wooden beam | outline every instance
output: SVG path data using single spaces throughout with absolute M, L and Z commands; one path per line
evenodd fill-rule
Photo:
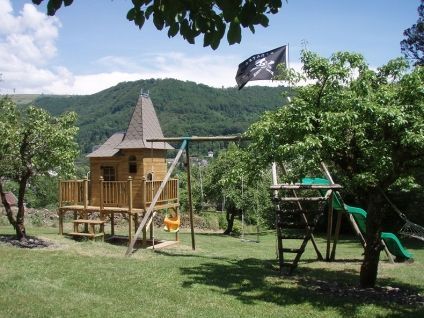
M 86 210 L 88 205 L 88 180 L 86 177 L 83 181 L 83 200 L 84 210 Z
M 160 186 L 153 199 L 142 220 L 133 238 L 130 243 L 126 252 L 127 256 L 131 255 L 136 241 L 152 214 L 155 206 L 162 192 L 171 176 L 171 175 L 177 164 L 187 144 L 187 140 L 184 140 L 181 145 L 177 154 L 172 164 Z
M 333 243 L 332 252 L 331 251 L 330 261 L 334 261 L 335 259 L 336 252 L 336 248 L 339 237 L 341 226 L 342 215 L 343 213 L 342 211 L 338 211 L 337 216 L 336 226 L 335 231 L 335 235 Z
M 322 185 L 317 185 L 297 184 L 275 184 L 277 185 L 272 185 L 270 188 L 273 190 L 297 190 L 318 189 L 326 189 L 324 190 L 330 189 L 335 190 L 344 188 L 342 186 L 338 184 Z
M 333 222 L 333 198 L 334 194 L 332 190 L 331 192 L 328 200 L 329 202 L 328 208 L 327 229 L 327 238 L 326 257 L 326 261 L 330 261 L 331 238 L 332 234 Z
M 158 138 L 148 139 L 145 141 L 150 142 L 173 142 L 179 141 L 177 142 L 188 141 L 200 142 L 215 141 L 233 141 L 248 140 L 248 138 L 247 137 L 237 136 L 192 136 L 190 137 L 176 137 Z
M 292 202 L 302 202 L 302 201 L 306 202 L 310 201 L 312 202 L 321 201 L 325 201 L 328 199 L 325 197 L 283 197 L 278 200 L 282 201 L 287 202 L 285 201 Z
M 188 199 L 188 203 L 190 219 L 191 236 L 192 242 L 192 249 L 195 250 L 195 238 L 194 231 L 193 210 L 192 200 L 191 181 L 191 171 L 190 166 L 189 147 L 189 143 L 187 142 L 186 148 L 186 152 L 187 172 L 187 185 Z

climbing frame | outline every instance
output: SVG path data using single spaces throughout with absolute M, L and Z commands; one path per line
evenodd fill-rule
M 278 253 L 280 273 L 290 275 L 296 268 L 309 241 L 311 240 L 319 260 L 323 258 L 316 244 L 313 234 L 316 225 L 320 217 L 324 212 L 326 207 L 328 210 L 328 219 L 326 259 L 327 261 L 331 260 L 330 252 L 331 246 L 331 238 L 333 218 L 332 196 L 334 191 L 342 188 L 339 184 L 325 185 L 326 193 L 324 196 L 316 196 L 317 191 L 312 191 L 325 188 L 321 185 L 313 185 L 297 183 L 295 184 L 275 184 L 270 188 L 273 192 L 273 200 L 276 212 L 276 222 Z M 287 240 L 302 240 L 298 248 L 286 247 Z M 295 255 L 291 258 L 289 255 Z

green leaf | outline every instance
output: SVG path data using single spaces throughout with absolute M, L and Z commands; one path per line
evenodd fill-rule
M 135 16 L 134 23 L 141 29 L 144 24 L 145 20 L 145 19 L 144 15 L 142 11 L 137 11 Z
M 171 24 L 168 30 L 168 37 L 173 37 L 178 33 L 179 29 L 179 24 L 176 22 L 175 22 Z
M 231 22 L 230 25 L 227 35 L 227 39 L 229 44 L 231 45 L 235 43 L 240 43 L 241 39 L 241 29 L 240 24 L 235 22 Z
M 127 19 L 130 21 L 133 21 L 135 19 L 137 12 L 136 14 L 136 9 L 132 8 L 128 11 L 127 15 Z
M 49 0 L 48 4 L 47 5 L 47 13 L 50 17 L 51 16 L 55 15 L 56 11 L 60 8 L 63 2 L 63 0 Z
M 164 21 L 165 23 L 163 16 L 159 11 L 155 11 L 153 14 L 153 21 L 155 26 L 158 30 L 162 30 L 164 26 Z

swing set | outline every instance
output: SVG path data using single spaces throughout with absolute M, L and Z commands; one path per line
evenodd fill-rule
M 138 225 L 138 227 L 128 246 L 126 253 L 127 257 L 133 253 L 135 244 L 141 233 L 146 231 L 147 226 L 151 225 L 155 214 L 155 206 L 162 194 L 174 170 L 181 158 L 184 151 L 186 156 L 187 185 L 188 203 L 188 209 L 190 221 L 191 243 L 193 251 L 196 247 L 195 238 L 193 216 L 192 188 L 191 179 L 190 156 L 190 143 L 195 142 L 228 141 L 241 141 L 241 136 L 224 136 L 202 137 L 195 136 L 191 137 L 178 137 L 162 138 L 148 139 L 147 142 L 179 142 L 181 143 L 176 156 L 161 183 L 157 189 L 149 206 L 146 210 L 142 219 Z M 180 222 L 180 217 L 178 213 L 172 217 L 167 217 L 164 221 L 165 227 L 164 229 L 170 232 L 172 231 L 178 233 Z

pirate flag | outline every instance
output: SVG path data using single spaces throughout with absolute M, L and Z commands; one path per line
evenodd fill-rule
M 243 88 L 248 81 L 261 80 L 269 80 L 273 78 L 278 64 L 281 63 L 287 64 L 286 63 L 287 46 L 283 46 L 263 53 L 256 54 L 247 59 L 239 64 L 238 70 L 235 78 L 238 85 L 239 90 Z

